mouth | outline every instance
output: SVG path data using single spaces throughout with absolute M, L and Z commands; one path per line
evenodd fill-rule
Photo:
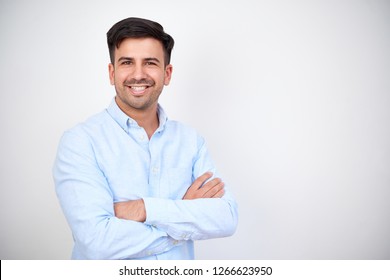
M 148 85 L 128 85 L 130 86 L 126 86 L 130 89 L 130 91 L 133 95 L 138 96 L 143 95 L 149 87 Z

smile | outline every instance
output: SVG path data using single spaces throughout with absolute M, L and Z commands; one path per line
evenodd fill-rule
M 140 95 L 144 94 L 148 87 L 149 89 L 149 86 L 145 85 L 141 86 L 135 85 L 131 86 L 130 84 L 128 87 L 133 95 Z
M 131 89 L 136 92 L 144 91 L 147 87 L 148 86 L 130 86 Z

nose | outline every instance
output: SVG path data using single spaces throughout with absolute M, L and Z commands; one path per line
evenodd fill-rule
M 144 68 L 142 64 L 137 64 L 139 65 L 135 65 L 133 69 L 132 76 L 133 79 L 139 80 L 143 79 L 147 77 L 147 75 L 144 70 Z

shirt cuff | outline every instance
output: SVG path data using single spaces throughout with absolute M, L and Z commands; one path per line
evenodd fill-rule
M 171 222 L 172 216 L 169 210 L 169 209 L 173 206 L 169 205 L 172 201 L 166 199 L 160 198 L 148 197 L 150 198 L 143 198 L 145 207 L 146 214 L 146 218 L 145 223 L 147 224 L 155 227 L 163 221 L 167 222 Z
M 191 239 L 191 232 L 190 228 L 185 227 L 185 225 L 183 229 L 183 219 L 181 211 L 179 206 L 176 201 L 168 199 L 160 198 L 148 197 L 150 198 L 143 198 L 145 206 L 146 213 L 146 217 L 145 224 L 155 227 L 166 232 L 171 238 L 178 240 L 187 240 Z

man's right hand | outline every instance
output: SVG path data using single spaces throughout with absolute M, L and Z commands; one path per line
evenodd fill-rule
M 215 178 L 206 183 L 204 183 L 214 175 L 210 172 L 206 172 L 195 180 L 189 188 L 183 197 L 183 199 L 187 199 L 208 198 L 221 198 L 224 194 L 224 184 L 220 178 Z

